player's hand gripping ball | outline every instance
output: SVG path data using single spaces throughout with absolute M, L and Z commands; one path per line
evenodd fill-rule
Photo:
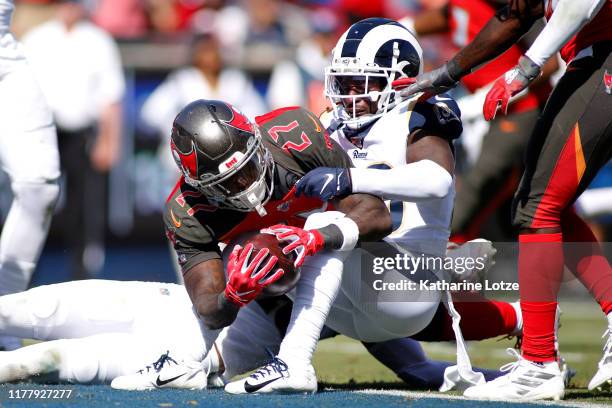
M 285 294 L 295 287 L 300 276 L 299 268 L 294 266 L 295 257 L 295 253 L 285 254 L 283 252 L 282 242 L 279 242 L 274 235 L 255 232 L 250 232 L 241 235 L 230 243 L 226 248 L 224 255 L 231 252 L 235 245 L 241 245 L 243 248 L 252 243 L 253 249 L 251 257 L 252 259 L 259 251 L 264 250 L 269 251 L 267 255 L 262 262 L 262 266 L 272 257 L 276 257 L 277 260 L 274 266 L 264 277 L 264 281 L 273 276 L 278 269 L 282 269 L 283 273 L 280 277 L 267 284 L 262 288 L 260 296 L 279 296 Z

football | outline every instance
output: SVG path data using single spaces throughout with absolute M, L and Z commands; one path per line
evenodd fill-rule
M 272 274 L 279 268 L 283 268 L 284 272 L 283 276 L 277 281 L 266 287 L 261 294 L 264 296 L 279 296 L 286 293 L 295 287 L 300 276 L 299 268 L 294 267 L 295 255 L 293 253 L 285 255 L 282 251 L 282 243 L 278 241 L 274 235 L 261 233 L 255 231 L 242 234 L 230 242 L 224 251 L 224 261 L 235 245 L 239 244 L 244 247 L 249 243 L 254 244 L 254 249 L 252 257 L 261 249 L 266 248 L 270 249 L 270 255 L 275 255 L 278 259 L 277 266 L 269 273 Z

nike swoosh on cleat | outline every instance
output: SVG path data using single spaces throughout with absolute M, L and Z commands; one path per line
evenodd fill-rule
M 248 393 L 252 393 L 257 391 L 267 385 L 281 378 L 282 377 L 278 377 L 273 379 L 272 379 L 259 384 L 252 385 L 245 381 L 244 386 L 245 391 Z
M 156 380 L 156 385 L 160 387 L 169 383 L 185 375 L 187 373 L 184 373 L 179 375 L 168 379 L 162 380 L 158 374 L 158 376 Z

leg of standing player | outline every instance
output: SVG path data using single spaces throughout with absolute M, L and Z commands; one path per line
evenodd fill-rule
M 51 114 L 27 64 L 23 61 L 19 61 L 8 65 L 8 72 L 0 72 L 0 156 L 2 167 L 7 173 L 10 179 L 13 201 L 3 228 L 0 244 L 0 295 L 26 290 L 44 244 L 59 191 L 57 180 L 60 174 L 56 135 Z
M 599 246 L 585 232 L 570 227 L 568 219 L 579 222 L 570 207 L 578 196 L 589 184 L 598 171 L 609 159 L 612 153 L 612 123 L 608 114 L 612 108 L 612 97 L 606 93 L 603 78 L 606 66 L 612 65 L 612 57 L 599 50 L 600 54 L 594 58 L 585 58 L 573 63 L 554 91 L 534 132 L 527 154 L 526 171 L 515 199 L 515 222 L 521 229 L 519 263 L 519 278 L 521 282 L 521 296 L 525 323 L 524 356 L 533 361 L 547 362 L 554 359 L 554 333 L 551 325 L 556 307 L 556 301 L 564 260 L 564 250 L 572 255 L 565 260 L 569 261 L 581 253 L 571 254 L 574 249 L 580 250 L 580 245 L 563 247 L 562 242 L 593 242 L 593 246 Z M 599 283 L 591 288 L 606 315 L 612 308 L 612 271 L 607 263 L 599 272 Z M 582 271 L 578 268 L 573 270 L 579 277 L 589 279 L 587 270 Z
M 569 208 L 612 154 L 612 96 L 605 91 L 604 74 L 611 67 L 610 44 L 601 44 L 593 46 L 593 55 L 573 62 L 554 90 L 531 136 L 526 156 L 526 169 L 514 202 L 514 223 L 522 229 L 519 238 L 519 274 L 521 305 L 524 322 L 523 353 L 522 368 L 482 387 L 467 390 L 465 395 L 478 398 L 493 396 L 506 399 L 528 399 L 559 398 L 563 396 L 564 389 L 557 364 L 555 325 L 558 293 L 565 261 L 576 266 L 573 271 L 589 288 L 606 315 L 612 311 L 612 269 L 598 254 L 598 245 L 587 227 Z M 527 394 L 515 384 L 530 384 Z M 572 224 L 581 223 L 580 229 L 569 226 L 570 219 Z M 592 263 L 598 264 L 597 272 L 588 266 Z

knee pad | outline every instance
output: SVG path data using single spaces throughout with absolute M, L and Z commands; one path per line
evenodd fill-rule
M 48 335 L 56 327 L 65 324 L 67 316 L 61 313 L 60 301 L 61 297 L 44 287 L 31 289 L 27 291 L 8 295 L 0 297 L 0 327 L 2 327 L 3 333 L 44 340 L 49 339 Z
M 14 181 L 11 185 L 12 191 L 15 198 L 25 208 L 33 214 L 50 213 L 54 209 L 59 196 L 59 185 L 57 180 L 42 180 L 38 181 Z

